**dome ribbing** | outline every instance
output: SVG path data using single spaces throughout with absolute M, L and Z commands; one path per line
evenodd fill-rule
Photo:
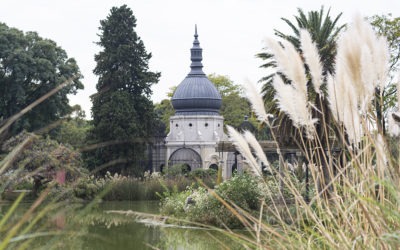
M 177 87 L 172 98 L 172 104 L 176 112 L 175 115 L 219 115 L 219 111 L 222 102 L 220 94 L 213 84 L 207 77 L 203 71 L 202 58 L 202 51 L 198 39 L 197 28 L 196 26 L 195 31 L 193 46 L 191 49 L 191 70 L 185 79 Z

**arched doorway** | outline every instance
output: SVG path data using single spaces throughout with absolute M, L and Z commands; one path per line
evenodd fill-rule
M 202 164 L 202 160 L 200 155 L 195 151 L 193 149 L 187 148 L 180 148 L 172 153 L 169 159 L 169 164 L 167 165 L 171 166 L 179 164 L 184 164 L 186 169 L 188 172 L 195 169 L 200 168 L 201 168 Z

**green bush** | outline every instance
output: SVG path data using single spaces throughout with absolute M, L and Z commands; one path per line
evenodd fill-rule
M 215 187 L 215 193 L 213 194 L 203 187 L 198 187 L 196 190 L 188 189 L 183 192 L 173 193 L 163 199 L 161 203 L 161 214 L 170 215 L 181 218 L 189 219 L 189 220 L 205 224 L 218 226 L 222 227 L 227 226 L 231 228 L 243 227 L 237 215 L 242 212 L 238 211 L 241 209 L 251 212 L 257 210 L 260 205 L 260 201 L 263 197 L 259 185 L 259 180 L 247 174 L 242 175 L 237 175 Z M 234 204 L 240 208 L 234 213 L 218 200 L 217 196 L 224 200 L 230 204 Z M 186 204 L 188 197 L 194 202 Z
M 265 199 L 266 204 L 270 204 L 274 201 L 275 202 L 279 202 L 284 200 L 287 203 L 292 203 L 295 197 L 292 191 L 288 187 L 289 183 L 295 187 L 300 193 L 304 197 L 306 197 L 305 179 L 301 180 L 298 179 L 297 175 L 289 172 L 284 172 L 282 179 L 282 188 L 280 185 L 280 181 L 278 176 L 265 176 L 264 179 L 265 185 L 261 185 L 262 192 Z M 314 188 L 313 187 L 312 179 L 310 177 L 310 189 Z M 309 190 L 309 195 L 311 194 L 311 190 Z
M 91 200 L 95 198 L 105 186 L 106 185 L 106 181 L 104 179 L 100 179 L 93 176 L 87 176 L 82 178 L 78 179 L 73 187 L 73 192 L 74 190 L 75 197 L 85 200 Z
M 194 182 L 196 182 L 198 184 L 199 181 L 203 182 L 199 185 L 201 186 L 205 185 L 205 186 L 210 188 L 214 188 L 217 178 L 217 171 L 213 169 L 205 169 L 199 168 L 192 171 L 188 174 L 188 178 L 189 178 Z
M 189 174 L 188 168 L 187 164 L 175 164 L 177 165 L 169 166 L 164 169 L 164 175 L 169 178 L 173 178 L 181 176 L 188 176 Z
M 261 191 L 258 184 L 260 180 L 256 179 L 256 177 L 251 176 L 248 174 L 243 174 L 241 175 L 237 175 L 226 181 L 217 186 L 216 190 L 215 190 L 218 195 L 226 201 L 232 202 L 243 209 L 250 210 L 254 210 L 258 209 L 260 204 L 260 200 L 262 197 Z
M 38 192 L 46 187 L 46 183 L 51 183 L 55 178 L 58 171 L 63 170 L 66 174 L 66 182 L 70 183 L 81 177 L 85 177 L 87 174 L 86 170 L 82 168 L 82 163 L 79 152 L 67 146 L 60 144 L 56 141 L 49 138 L 36 135 L 32 133 L 22 132 L 1 144 L 1 150 L 12 154 L 13 151 L 21 147 L 17 155 L 11 158 L 9 166 L 5 178 L 1 180 L 4 185 L 0 189 L 1 194 L 6 188 L 11 190 L 20 189 L 32 189 L 35 197 Z M 36 177 L 42 181 L 36 185 L 36 189 L 32 179 Z
M 161 203 L 162 205 L 160 209 L 160 212 L 165 215 L 172 215 L 178 217 L 184 216 L 185 214 L 185 202 L 187 198 L 191 195 L 193 191 L 189 188 L 184 191 L 180 192 L 173 192 L 171 195 L 169 192 L 167 196 L 162 199 Z
M 189 177 L 193 179 L 200 178 L 200 179 L 211 178 L 215 178 L 217 175 L 217 171 L 213 169 L 206 169 L 198 168 L 196 169 L 195 169 L 188 174 Z

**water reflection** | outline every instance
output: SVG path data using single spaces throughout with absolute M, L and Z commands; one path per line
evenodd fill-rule
M 29 244 L 29 249 L 94 249 L 98 250 L 107 249 L 241 249 L 236 245 L 231 243 L 229 239 L 220 233 L 213 231 L 203 229 L 187 228 L 169 225 L 165 225 L 159 220 L 154 220 L 150 217 L 145 219 L 134 216 L 121 213 L 111 213 L 106 211 L 115 210 L 126 211 L 130 210 L 140 212 L 157 214 L 158 210 L 158 202 L 150 201 L 142 201 L 138 202 L 104 202 L 81 214 L 83 207 L 71 209 L 64 209 L 48 215 L 37 225 L 36 232 L 60 232 L 60 235 L 54 236 L 35 237 Z M 30 205 L 24 207 L 20 207 L 14 219 L 21 215 Z M 20 241 L 14 244 L 17 247 L 26 242 Z

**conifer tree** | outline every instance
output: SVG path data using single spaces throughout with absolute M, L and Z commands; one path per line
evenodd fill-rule
M 152 54 L 147 52 L 143 43 L 135 31 L 136 25 L 136 19 L 131 9 L 125 5 L 118 7 L 113 7 L 106 19 L 100 21 L 100 40 L 97 44 L 102 47 L 102 51 L 95 55 L 96 66 L 93 72 L 98 76 L 97 93 L 92 96 L 92 103 L 93 129 L 90 134 L 91 142 L 109 146 L 99 147 L 92 153 L 88 163 L 90 168 L 102 166 L 110 166 L 107 170 L 115 171 L 126 170 L 137 175 L 143 172 L 143 165 L 139 162 L 145 160 L 144 150 L 147 139 L 152 135 L 156 118 L 153 105 L 150 99 L 152 85 L 158 82 L 161 73 L 150 72 L 148 64 Z

